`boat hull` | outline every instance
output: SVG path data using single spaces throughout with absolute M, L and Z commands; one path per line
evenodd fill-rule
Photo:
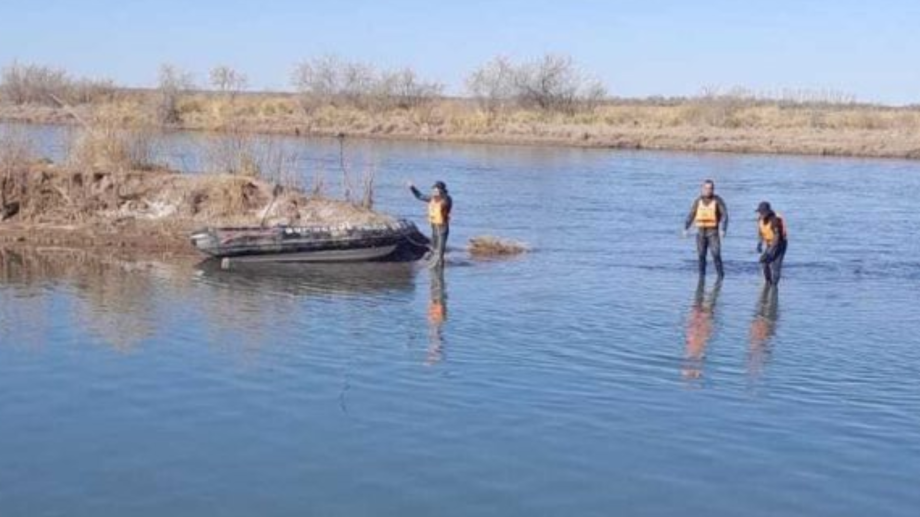
M 301 262 L 312 263 L 385 261 L 394 262 L 407 262 L 421 259 L 429 249 L 429 241 L 412 222 L 399 221 L 391 224 L 357 226 L 351 225 L 300 227 L 281 226 L 268 228 L 251 227 L 235 228 L 210 228 L 194 232 L 191 236 L 192 244 L 202 252 L 216 258 L 250 263 L 271 262 Z

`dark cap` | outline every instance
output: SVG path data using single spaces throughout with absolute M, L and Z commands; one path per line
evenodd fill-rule
M 771 212 L 772 210 L 770 203 L 765 201 L 761 201 L 763 202 L 760 202 L 756 210 L 757 213 L 763 214 Z
M 447 192 L 447 188 L 446 184 L 442 181 L 436 181 L 432 187 L 433 189 L 437 189 L 441 191 L 446 193 Z

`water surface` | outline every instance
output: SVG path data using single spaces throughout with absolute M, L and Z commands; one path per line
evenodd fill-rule
M 531 243 L 535 252 L 516 261 L 474 262 L 456 249 L 444 276 L 406 266 L 290 267 L 232 271 L 189 263 L 130 262 L 67 250 L 4 250 L 0 256 L 0 515 L 226 515 L 675 515 L 913 515 L 920 506 L 920 328 L 916 193 L 920 187 L 920 165 L 912 162 L 466 146 L 413 143 L 348 142 L 348 158 L 355 168 L 376 167 L 379 208 L 423 222 L 424 207 L 406 195 L 401 180 L 447 181 L 455 198 L 454 247 L 474 235 L 492 233 Z M 734 219 L 724 249 L 728 276 L 723 284 L 697 284 L 692 241 L 679 239 L 682 220 L 704 177 L 714 177 Z M 754 248 L 754 207 L 767 198 L 786 215 L 792 239 L 779 294 L 762 292 Z M 336 170 L 337 142 L 290 140 L 303 175 Z M 195 136 L 175 135 L 163 155 L 196 154 Z M 41 133 L 47 150 L 59 139 L 47 130 Z

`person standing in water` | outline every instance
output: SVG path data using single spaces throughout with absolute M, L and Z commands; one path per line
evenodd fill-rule
M 721 254 L 721 239 L 725 237 L 728 228 L 729 220 L 728 210 L 724 201 L 714 193 L 714 181 L 706 180 L 703 184 L 701 190 L 701 196 L 694 201 L 685 223 L 684 236 L 686 237 L 691 226 L 695 224 L 697 228 L 697 245 L 699 264 L 699 273 L 701 277 L 705 276 L 707 267 L 707 252 L 711 253 L 716 271 L 719 279 L 724 278 L 724 269 Z
M 428 216 L 432 231 L 431 242 L 432 255 L 430 264 L 432 268 L 443 267 L 447 241 L 449 236 L 452 199 L 448 192 L 446 184 L 442 181 L 438 181 L 432 186 L 431 195 L 423 195 L 410 181 L 408 185 L 410 190 L 416 198 L 428 204 Z
M 763 201 L 758 206 L 756 210 L 758 214 L 758 231 L 759 237 L 756 251 L 761 254 L 760 259 L 762 266 L 765 283 L 769 285 L 778 285 L 781 278 L 781 271 L 787 247 L 787 230 L 784 218 L 773 211 L 769 202 Z

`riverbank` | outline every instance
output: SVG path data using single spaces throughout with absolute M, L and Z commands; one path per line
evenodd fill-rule
M 587 112 L 570 114 L 519 109 L 485 111 L 473 102 L 460 99 L 439 99 L 429 104 L 408 109 L 379 110 L 329 105 L 304 109 L 297 96 L 286 94 L 243 94 L 228 96 L 211 93 L 197 93 L 184 96 L 178 104 L 179 122 L 169 128 L 195 131 L 238 132 L 308 136 L 330 136 L 345 135 L 364 138 L 495 144 L 773 154 L 783 154 L 920 159 L 920 109 L 846 104 L 798 104 L 723 98 L 664 101 L 612 101 Z M 19 105 L 0 105 L 0 121 L 43 124 L 72 124 L 103 108 L 127 127 L 153 124 L 150 93 L 132 91 L 101 104 L 88 104 L 66 109 L 47 106 Z
M 33 245 L 97 250 L 119 255 L 198 255 L 188 238 L 192 231 L 206 226 L 297 225 L 352 223 L 365 224 L 392 222 L 391 218 L 353 203 L 309 195 L 297 188 L 281 186 L 261 179 L 229 174 L 180 174 L 166 169 L 86 172 L 67 167 L 41 163 L 4 173 L 0 195 L 3 220 L 0 224 L 0 245 Z

